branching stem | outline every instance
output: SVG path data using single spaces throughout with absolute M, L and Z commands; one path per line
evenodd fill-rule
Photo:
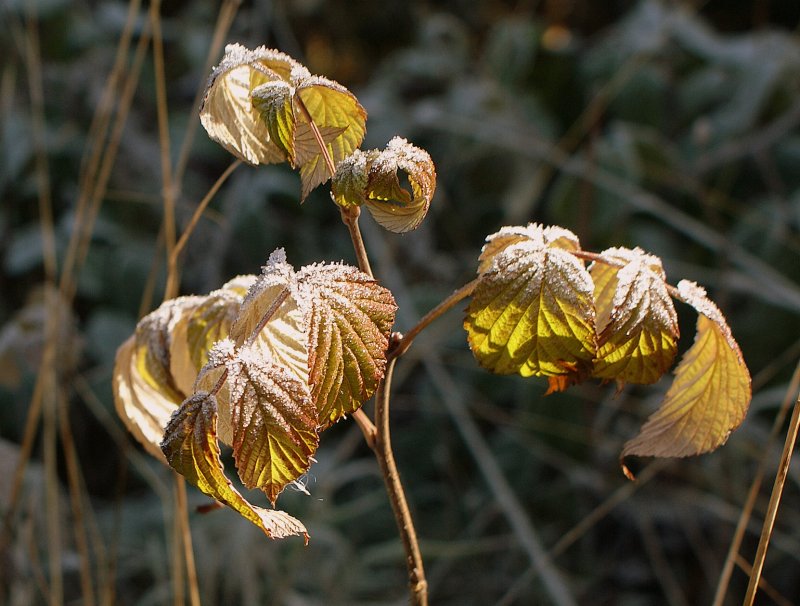
M 403 335 L 397 342 L 396 346 L 390 349 L 387 353 L 388 359 L 396 359 L 405 353 L 409 348 L 414 340 L 426 327 L 461 301 L 471 295 L 478 283 L 479 279 L 476 279 L 459 288 L 424 316 L 420 320 L 415 326 Z

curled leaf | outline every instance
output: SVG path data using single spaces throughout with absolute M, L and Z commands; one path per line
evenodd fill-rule
M 751 399 L 751 379 L 740 350 L 719 308 L 707 298 L 705 291 L 693 282 L 682 280 L 677 287 L 681 300 L 691 305 L 698 311 L 697 332 L 694 343 L 684 355 L 675 372 L 675 378 L 658 410 L 652 414 L 636 437 L 625 444 L 621 457 L 634 456 L 681 457 L 704 453 L 715 449 L 726 441 L 730 433 L 740 425 L 744 418 Z
M 173 374 L 170 352 L 172 335 L 171 331 L 187 311 L 191 310 L 201 299 L 194 297 L 183 297 L 166 302 L 138 322 L 135 335 L 129 338 L 117 351 L 113 373 L 113 389 L 116 410 L 128 429 L 150 454 L 163 461 L 159 444 L 168 420 L 185 396 L 178 385 L 184 380 L 176 380 Z
M 204 392 L 198 392 L 185 400 L 170 419 L 166 429 L 161 447 L 169 465 L 204 493 L 235 510 L 262 530 L 268 537 L 276 539 L 299 534 L 308 543 L 308 533 L 303 524 L 283 511 L 264 509 L 250 504 L 232 485 L 225 474 L 216 437 L 217 423 L 217 404 L 214 395 Z
M 679 333 L 676 313 L 666 285 L 664 273 L 659 259 L 638 249 L 633 250 L 616 248 L 602 252 L 601 256 L 624 263 L 622 268 L 600 262 L 595 262 L 589 270 L 595 284 L 595 300 L 597 316 L 598 348 L 592 373 L 594 377 L 615 380 L 621 385 L 627 382 L 646 384 L 656 382 L 672 364 L 676 352 Z
M 292 73 L 305 70 L 302 66 L 287 55 L 274 50 L 261 47 L 251 51 L 238 44 L 226 46 L 224 57 L 209 78 L 200 112 L 200 119 L 209 136 L 238 158 L 255 165 L 281 162 L 285 160 L 285 152 L 272 141 L 268 126 L 251 102 L 251 92 L 259 85 L 275 80 L 288 81 Z
M 482 271 L 464 322 L 470 347 L 481 365 L 498 374 L 518 373 L 523 376 L 567 377 L 571 381 L 581 381 L 588 373 L 595 351 L 595 317 L 592 281 L 582 262 L 565 250 L 564 246 L 577 247 L 577 238 L 565 230 L 554 230 L 533 224 L 525 228 L 505 228 L 489 238 L 481 256 Z M 551 390 L 562 389 L 567 385 L 563 380 L 551 382 Z
M 384 375 L 386 363 L 385 354 L 397 307 L 391 292 L 381 286 L 372 278 L 354 267 L 333 264 L 305 266 L 298 274 L 300 296 L 308 302 L 309 341 L 308 346 L 309 381 L 313 398 L 317 408 L 318 422 L 324 428 L 356 410 L 373 394 Z

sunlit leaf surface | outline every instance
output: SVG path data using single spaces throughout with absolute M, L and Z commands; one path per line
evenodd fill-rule
M 292 72 L 305 69 L 289 56 L 274 50 L 261 47 L 251 51 L 238 44 L 233 44 L 226 47 L 223 59 L 210 75 L 200 113 L 201 122 L 210 137 L 235 156 L 251 164 L 265 164 L 285 161 L 285 152 L 271 140 L 269 129 L 257 109 L 252 106 L 251 95 L 253 89 L 266 82 L 277 80 L 288 81 Z
M 577 238 L 565 230 L 554 230 L 533 224 L 523 228 L 505 228 L 487 240 L 481 259 L 483 269 L 464 323 L 472 351 L 483 367 L 500 374 L 518 373 L 524 376 L 564 376 L 578 381 L 587 372 L 595 353 L 595 318 L 592 280 L 582 263 L 563 247 L 577 247 Z M 551 383 L 551 389 L 564 388 L 564 383 Z
M 751 397 L 751 379 L 741 353 L 720 310 L 708 299 L 704 290 L 692 282 L 684 280 L 678 284 L 678 291 L 682 300 L 698 310 L 697 332 L 694 343 L 684 355 L 676 370 L 675 377 L 660 408 L 647 420 L 638 436 L 626 443 L 622 453 L 623 458 L 630 455 L 669 457 L 683 457 L 711 451 L 724 443 L 730 434 L 744 419 Z
M 277 539 L 295 535 L 301 535 L 308 542 L 308 534 L 303 524 L 285 512 L 253 506 L 235 489 L 225 475 L 216 436 L 217 408 L 215 396 L 205 392 L 198 392 L 185 400 L 169 421 L 161 447 L 168 463 L 191 483 L 207 495 L 232 508 L 261 529 L 267 536 Z
M 113 372 L 113 381 L 115 406 L 119 415 L 129 430 L 151 454 L 163 461 L 159 444 L 169 417 L 185 397 L 172 374 L 170 354 L 171 331 L 186 313 L 195 307 L 202 299 L 195 297 L 183 297 L 166 302 L 138 322 L 136 333 L 118 349 Z
M 309 302 L 309 379 L 320 425 L 326 427 L 361 406 L 374 392 L 385 371 L 386 360 L 385 354 L 397 307 L 391 292 L 381 286 L 372 278 L 353 267 L 335 264 L 314 264 L 297 272 L 301 296 Z
M 625 264 L 621 269 L 598 261 L 589 269 L 595 284 L 595 301 L 598 320 L 598 348 L 592 375 L 599 378 L 615 380 L 621 385 L 627 382 L 647 384 L 656 382 L 671 366 L 676 352 L 679 333 L 676 313 L 666 286 L 664 273 L 659 259 L 638 249 L 633 250 L 617 248 L 603 251 L 602 256 Z
M 307 386 L 284 369 L 268 361 L 252 348 L 235 349 L 229 340 L 212 354 L 212 363 L 226 367 L 232 430 L 232 446 L 239 476 L 247 488 L 261 488 L 273 503 L 285 486 L 297 479 L 308 470 L 318 443 L 316 411 Z

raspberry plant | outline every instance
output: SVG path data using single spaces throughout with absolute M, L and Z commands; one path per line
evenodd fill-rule
M 392 331 L 397 305 L 392 294 L 373 277 L 358 223 L 362 206 L 387 230 L 398 233 L 416 229 L 424 219 L 435 192 L 436 174 L 430 154 L 397 137 L 382 150 L 361 151 L 367 114 L 354 95 L 340 84 L 313 74 L 286 54 L 273 50 L 230 45 L 209 79 L 200 117 L 209 136 L 238 158 L 252 165 L 287 162 L 301 174 L 301 202 L 314 188 L 331 181 L 331 195 L 352 238 L 358 266 L 321 262 L 295 270 L 279 247 L 270 256 L 260 276 L 238 276 L 208 295 L 179 297 L 167 301 L 140 321 L 135 332 L 120 348 L 115 361 L 114 390 L 118 414 L 146 449 L 212 498 L 234 509 L 273 539 L 309 535 L 301 521 L 274 507 L 280 492 L 309 471 L 322 431 L 349 416 L 357 421 L 380 466 L 406 553 L 412 603 L 427 604 L 425 573 L 413 523 L 391 450 L 389 411 L 392 368 L 420 332 L 444 312 L 470 297 L 464 323 L 470 348 L 480 365 L 493 373 L 548 377 L 548 394 L 593 378 L 604 382 L 653 384 L 673 365 L 680 333 L 673 298 L 694 308 L 698 315 L 695 341 L 682 358 L 662 404 L 621 451 L 622 470 L 632 478 L 624 461 L 627 456 L 681 457 L 708 452 L 720 446 L 744 418 L 751 398 L 751 379 L 740 350 L 722 314 L 700 286 L 685 280 L 668 285 L 660 259 L 637 248 L 612 248 L 595 254 L 582 249 L 576 235 L 563 227 L 535 225 L 504 227 L 488 237 L 478 260 L 477 278 L 454 292 L 405 335 Z M 219 442 L 230 446 L 242 485 L 263 490 L 273 507 L 259 507 L 247 501 L 224 474 Z M 360 407 L 375 395 L 375 418 L 371 420 Z

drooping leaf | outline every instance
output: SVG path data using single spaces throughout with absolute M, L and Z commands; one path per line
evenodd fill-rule
M 326 163 L 314 133 L 314 127 L 318 131 L 333 162 L 334 167 L 359 147 L 365 135 L 366 112 L 352 93 L 340 84 L 320 76 L 313 76 L 306 78 L 297 78 L 295 86 L 295 106 L 300 100 L 308 113 L 307 117 L 303 111 L 296 111 L 298 122 L 296 141 L 296 165 L 300 167 L 302 186 L 301 198 L 305 199 L 312 190 L 333 176 Z
M 567 230 L 547 228 L 532 223 L 526 227 L 504 228 L 488 238 L 480 259 L 480 279 L 468 309 L 464 324 L 471 349 L 481 365 L 498 374 L 542 375 L 555 378 L 550 385 L 551 390 L 562 389 L 570 382 L 582 380 L 588 373 L 595 351 L 595 317 L 592 280 L 582 262 L 567 251 L 578 247 L 577 238 Z
M 308 331 L 306 317 L 307 310 L 299 307 L 296 292 L 296 273 L 288 262 L 283 249 L 277 249 L 271 255 L 261 274 L 249 290 L 241 305 L 238 315 L 231 327 L 230 336 L 240 347 L 255 336 L 253 343 L 269 360 L 288 369 L 302 382 L 308 383 Z M 266 315 L 270 316 L 265 325 L 259 326 Z
M 697 332 L 694 343 L 684 355 L 675 372 L 675 378 L 658 410 L 649 417 L 638 436 L 625 444 L 621 457 L 631 456 L 684 457 L 711 451 L 724 443 L 731 432 L 739 426 L 744 418 L 751 399 L 751 378 L 740 351 L 720 310 L 706 295 L 705 291 L 693 282 L 682 280 L 677 287 L 681 300 L 691 305 L 698 311 Z
M 360 407 L 374 392 L 385 371 L 387 346 L 397 307 L 391 292 L 378 284 L 373 278 L 353 267 L 335 264 L 305 266 L 298 274 L 300 297 L 308 302 L 309 349 L 309 381 L 313 398 L 317 408 L 318 421 L 323 429 Z
M 247 488 L 261 488 L 273 503 L 285 486 L 296 480 L 308 470 L 318 443 L 316 411 L 306 384 L 298 380 L 289 371 L 266 360 L 254 349 L 245 347 L 231 351 L 225 360 L 230 402 L 233 452 L 240 478 Z
M 237 314 L 246 292 L 255 281 L 257 277 L 251 276 L 238 276 L 207 296 L 199 298 L 196 304 L 184 314 L 172 327 L 170 341 L 170 368 L 178 386 L 183 394 L 192 393 L 197 374 L 208 361 L 208 353 L 214 343 L 228 336 L 231 325 Z
M 179 382 L 172 374 L 170 354 L 171 330 L 189 310 L 193 309 L 201 299 L 196 297 L 180 297 L 166 302 L 139 321 L 135 334 L 117 350 L 113 374 L 114 399 L 117 412 L 129 430 L 146 449 L 157 458 L 164 461 L 159 446 L 165 426 L 171 415 L 185 397 L 178 386 Z
M 407 232 L 418 227 L 426 215 L 435 191 L 436 181 L 436 173 L 432 160 L 427 152 L 412 145 L 400 137 L 395 137 L 387 144 L 386 149 L 376 154 L 370 163 L 369 177 L 366 189 L 366 206 L 376 221 L 390 231 L 397 233 Z M 411 187 L 411 192 L 404 188 L 400 182 L 398 171 L 404 172 Z
M 203 492 L 220 502 L 232 508 L 261 529 L 268 537 L 276 539 L 299 534 L 308 543 L 308 533 L 303 524 L 283 511 L 265 509 L 251 505 L 233 486 L 225 475 L 216 436 L 217 426 L 217 405 L 214 395 L 204 392 L 199 392 L 186 399 L 176 411 L 167 424 L 161 448 L 170 466 Z
M 200 112 L 201 122 L 211 138 L 219 143 L 232 154 L 253 165 L 282 162 L 286 159 L 285 152 L 272 141 L 267 124 L 251 101 L 251 92 L 260 85 L 272 81 L 289 81 L 292 73 L 307 71 L 289 56 L 274 50 L 261 47 L 251 51 L 238 44 L 226 46 L 224 57 L 209 78 Z
M 677 348 L 679 333 L 676 313 L 666 285 L 664 272 L 659 259 L 640 250 L 614 248 L 602 252 L 602 256 L 626 264 L 621 268 L 599 262 L 592 264 L 590 272 L 595 284 L 595 302 L 598 319 L 598 347 L 592 375 L 599 378 L 615 380 L 621 385 L 627 382 L 647 384 L 656 382 L 672 364 Z

